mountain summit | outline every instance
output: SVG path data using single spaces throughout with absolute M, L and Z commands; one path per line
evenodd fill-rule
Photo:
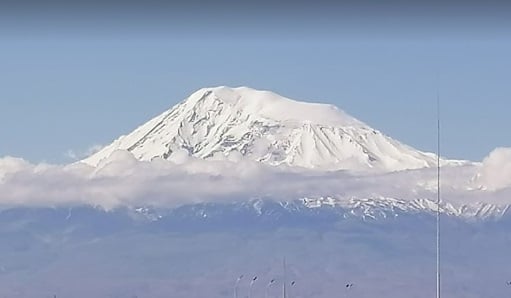
M 285 165 L 324 170 L 375 170 L 384 172 L 435 166 L 436 156 L 430 153 L 425 153 L 396 141 L 331 105 L 296 101 L 268 91 L 260 91 L 245 87 L 231 88 L 227 87 L 201 88 L 182 102 L 138 128 L 128 135 L 122 136 L 97 153 L 82 161 L 95 167 L 118 149 L 130 151 L 139 160 L 150 160 L 156 157 L 168 159 L 174 154 L 186 154 L 203 159 L 234 158 L 247 158 L 271 165 Z

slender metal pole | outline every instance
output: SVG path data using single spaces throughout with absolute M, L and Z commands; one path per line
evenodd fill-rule
M 351 290 L 351 289 L 354 285 L 353 283 L 349 283 L 347 284 L 346 285 L 346 290 L 345 297 L 348 298 L 350 295 L 349 294 Z
M 275 281 L 275 279 L 272 279 L 268 284 L 266 287 L 265 296 L 267 298 L 269 297 L 269 291 L 271 286 Z
M 440 157 L 441 151 L 440 142 L 441 140 L 440 135 L 441 131 L 440 114 L 440 99 L 439 92 L 437 89 L 437 195 L 436 230 L 436 298 L 441 298 L 441 282 L 440 275 L 441 277 L 440 268 L 440 211 L 441 191 L 440 174 L 441 176 L 440 161 Z
M 286 287 L 287 281 L 287 277 L 286 260 L 284 256 L 283 263 L 284 278 L 283 287 L 283 298 L 287 298 Z
M 251 298 L 252 292 L 252 287 L 255 282 L 256 282 L 257 278 L 257 276 L 255 276 L 251 281 L 249 287 L 249 289 L 248 298 Z
M 242 275 L 238 277 L 235 283 L 234 290 L 234 298 L 238 298 L 238 286 L 243 277 L 243 275 Z

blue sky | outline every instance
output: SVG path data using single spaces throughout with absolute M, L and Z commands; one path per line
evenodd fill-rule
M 496 147 L 511 146 L 510 119 L 511 40 L 505 16 L 497 10 L 421 14 L 419 8 L 411 7 L 406 11 L 390 13 L 386 10 L 350 8 L 359 14 L 350 14 L 344 10 L 301 10 L 290 16 L 282 15 L 281 7 L 263 17 L 254 16 L 239 8 L 235 11 L 189 11 L 169 17 L 151 11 L 123 13 L 112 18 L 112 13 L 75 16 L 64 11 L 43 15 L 23 10 L 2 19 L 0 33 L 0 138 L 0 156 L 19 156 L 35 162 L 43 161 L 63 163 L 69 161 L 68 150 L 83 152 L 92 145 L 108 143 L 170 107 L 201 87 L 221 85 L 251 87 L 271 90 L 294 99 L 332 103 L 392 137 L 422 150 L 433 151 L 436 147 L 436 89 L 441 94 L 443 127 L 442 143 L 443 155 L 453 158 L 480 160 Z

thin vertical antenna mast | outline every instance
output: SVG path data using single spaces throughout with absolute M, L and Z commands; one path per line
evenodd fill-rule
M 441 294 L 440 273 L 440 205 L 441 191 L 440 176 L 441 172 L 440 167 L 440 139 L 441 126 L 440 117 L 440 98 L 438 88 L 437 91 L 437 199 L 436 222 L 436 298 L 440 298 Z

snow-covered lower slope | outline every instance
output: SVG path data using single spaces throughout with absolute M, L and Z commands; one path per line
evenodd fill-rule
M 141 207 L 133 208 L 134 213 L 139 214 L 143 218 L 150 221 L 170 220 L 178 222 L 183 220 L 187 221 L 202 222 L 215 221 L 219 223 L 233 218 L 243 219 L 244 223 L 251 218 L 258 221 L 284 223 L 297 221 L 307 223 L 311 220 L 320 222 L 325 221 L 334 222 L 345 219 L 372 220 L 379 221 L 408 215 L 419 216 L 435 216 L 437 208 L 435 201 L 427 199 L 404 200 L 400 199 L 380 197 L 370 198 L 347 198 L 319 197 L 317 198 L 305 198 L 300 200 L 286 201 L 262 200 L 260 199 L 240 202 L 222 203 L 205 203 L 184 205 L 176 208 L 163 208 Z M 441 202 L 440 207 L 440 213 L 444 216 L 465 221 L 495 221 L 509 216 L 509 205 L 499 205 L 483 202 L 460 204 Z
M 88 164 L 97 166 L 118 149 L 130 151 L 138 160 L 150 160 L 156 157 L 167 159 L 177 158 L 184 154 L 203 159 L 214 159 L 223 158 L 234 159 L 247 158 L 271 165 L 285 165 L 326 170 L 346 169 L 360 171 L 368 170 L 391 171 L 435 166 L 436 158 L 434 154 L 422 152 L 396 141 L 331 105 L 300 102 L 289 99 L 268 91 L 260 91 L 244 87 L 235 88 L 217 87 L 201 89 L 179 104 L 141 126 L 131 133 L 119 138 L 99 152 L 84 160 Z
M 328 206 L 342 208 L 349 211 L 350 215 L 366 218 L 382 218 L 398 216 L 402 213 L 416 213 L 432 214 L 437 212 L 437 205 L 435 201 L 428 199 L 420 199 L 406 200 L 381 197 L 360 199 L 362 198 L 341 199 L 337 199 L 330 197 L 311 199 L 304 199 L 304 205 L 310 208 L 316 208 L 324 206 Z M 509 204 L 501 206 L 489 203 L 480 202 L 463 204 L 456 204 L 448 202 L 441 202 L 440 207 L 440 213 L 450 216 L 473 220 L 498 219 L 505 215 L 509 208 Z

